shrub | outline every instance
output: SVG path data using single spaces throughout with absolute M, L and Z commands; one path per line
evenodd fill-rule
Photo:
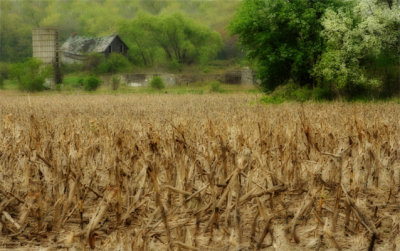
M 289 100 L 293 101 L 304 102 L 311 99 L 313 94 L 313 91 L 309 88 L 307 86 L 301 87 L 297 84 L 295 84 L 295 83 L 291 81 L 287 84 L 282 86 L 278 86 L 275 90 L 275 91 L 270 94 L 267 99 L 269 101 L 266 103 L 280 103 L 284 101 L 285 100 Z
M 0 89 L 3 89 L 4 83 L 4 79 L 0 74 Z
M 84 90 L 89 91 L 93 91 L 97 89 L 99 87 L 100 83 L 100 79 L 98 77 L 94 76 L 89 76 L 84 82 Z
M 97 53 L 92 53 L 88 55 L 84 63 L 83 68 L 85 70 L 91 72 L 99 71 L 99 69 L 100 65 L 104 64 L 105 60 L 105 58 L 103 54 Z
M 20 90 L 31 92 L 41 91 L 45 89 L 45 86 L 44 86 L 46 78 L 51 74 L 51 67 L 43 67 L 39 59 L 32 58 L 22 63 L 14 64 L 11 68 L 11 74 L 14 79 L 16 79 Z
M 213 81 L 210 85 L 210 91 L 213 92 L 221 92 L 221 87 L 220 89 L 221 83 L 217 81 L 214 82 Z
M 296 89 L 300 87 L 292 82 L 287 83 L 289 84 L 279 86 L 271 93 L 271 97 L 272 96 L 279 99 L 286 100 L 292 100 L 293 98 L 293 94 Z
M 20 89 L 25 91 L 32 92 L 43 91 L 45 88 L 44 84 L 46 79 L 39 76 L 31 78 L 23 77 L 24 80 L 23 81 L 20 85 Z
M 175 71 L 182 71 L 183 67 L 182 68 L 182 64 L 179 63 L 176 59 L 172 59 L 168 64 L 169 71 L 170 70 Z
M 210 67 L 208 66 L 203 66 L 202 71 L 204 73 L 209 73 L 210 71 Z
M 280 104 L 284 102 L 285 100 L 281 97 L 274 96 L 270 95 L 266 95 L 268 96 L 265 96 L 261 98 L 261 102 L 268 104 Z
M 7 79 L 9 75 L 10 71 L 10 64 L 6 63 L 0 62 L 0 77 L 3 77 L 3 79 Z
M 10 63 L 0 62 L 0 88 L 1 90 L 4 86 L 5 79 L 6 80 L 8 80 L 11 76 L 12 65 Z
M 151 81 L 150 84 L 151 88 L 160 90 L 165 88 L 164 82 L 163 82 L 162 78 L 158 76 L 154 76 Z
M 312 90 L 306 87 L 301 87 L 297 89 L 292 93 L 292 99 L 299 102 L 304 102 L 311 99 L 312 94 Z
M 116 76 L 113 76 L 112 81 L 112 85 L 111 87 L 113 91 L 114 89 L 114 91 L 118 89 L 120 84 L 120 78 Z
M 326 87 L 322 88 L 320 87 L 316 87 L 312 89 L 307 86 L 300 87 L 299 85 L 295 83 L 291 81 L 285 85 L 279 86 L 271 93 L 263 98 L 262 101 L 266 103 L 281 103 L 285 101 L 291 101 L 304 102 L 310 100 L 319 101 L 328 100 L 332 100 L 334 97 L 333 93 L 330 89 Z
M 78 86 L 76 86 L 80 88 L 83 87 L 85 82 L 85 78 L 81 77 L 80 79 L 79 77 L 77 84 L 78 82 Z
M 312 90 L 312 99 L 316 101 L 329 100 L 330 100 L 334 97 L 333 96 L 332 92 L 329 89 L 317 87 Z
M 98 74 L 99 73 L 115 73 L 120 72 L 126 70 L 129 66 L 130 64 L 127 58 L 120 54 L 116 53 L 112 53 L 108 58 L 100 63 L 97 69 Z

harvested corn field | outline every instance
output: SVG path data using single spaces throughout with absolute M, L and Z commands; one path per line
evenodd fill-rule
M 145 250 L 366 250 L 400 250 L 399 224 L 400 220 L 400 110 L 397 104 L 306 104 L 262 105 L 254 104 L 255 95 L 236 94 L 232 95 L 201 95 L 45 96 L 0 96 L 0 248 L 52 249 Z

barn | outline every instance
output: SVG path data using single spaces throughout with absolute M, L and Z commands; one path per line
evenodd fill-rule
M 86 58 L 88 54 L 95 53 L 100 53 L 104 54 L 106 58 L 112 53 L 119 53 L 126 56 L 127 52 L 129 48 L 127 46 L 117 34 L 112 34 L 114 35 L 103 37 L 88 37 L 73 35 L 66 40 L 61 47 L 62 62 L 67 64 L 76 63 L 82 63 Z

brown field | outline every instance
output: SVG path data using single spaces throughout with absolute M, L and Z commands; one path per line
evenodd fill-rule
M 400 245 L 400 106 L 395 104 L 304 104 L 264 105 L 252 104 L 258 97 L 250 94 L 210 95 L 154 95 L 4 96 L 0 96 L 0 249 L 47 249 L 151 250 L 369 250 L 400 250 Z

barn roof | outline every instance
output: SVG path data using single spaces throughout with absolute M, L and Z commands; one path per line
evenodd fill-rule
M 93 37 L 95 38 L 80 36 L 72 36 L 67 39 L 64 43 L 61 48 L 62 51 L 64 51 L 75 54 L 82 54 L 94 52 L 102 52 L 106 51 L 107 48 L 113 41 L 118 35 L 114 34 L 114 35 L 103 37 Z

